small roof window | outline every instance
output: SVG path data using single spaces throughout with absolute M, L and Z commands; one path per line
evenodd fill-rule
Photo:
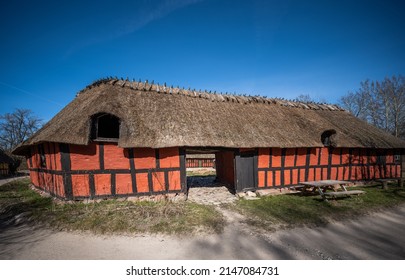
M 99 141 L 109 141 L 114 142 L 118 141 L 119 137 L 120 125 L 120 119 L 112 114 L 104 113 L 100 113 L 92 117 L 92 139 Z
M 322 144 L 326 147 L 336 147 L 336 131 L 332 129 L 333 130 L 327 130 L 323 132 L 321 136 L 321 140 Z

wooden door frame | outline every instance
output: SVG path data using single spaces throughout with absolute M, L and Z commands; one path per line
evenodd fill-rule
M 235 192 L 244 191 L 250 191 L 248 190 L 254 191 L 258 189 L 258 149 L 255 149 L 251 151 L 242 152 L 241 153 L 239 149 L 234 152 L 234 178 Z M 240 189 L 239 186 L 237 178 L 238 174 L 239 163 L 238 162 L 240 159 L 241 154 L 252 154 L 253 156 L 253 169 L 254 175 L 253 173 L 254 183 L 254 187 L 252 188 Z

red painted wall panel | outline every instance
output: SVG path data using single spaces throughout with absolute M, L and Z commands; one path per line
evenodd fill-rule
M 109 174 L 96 174 L 94 175 L 95 189 L 95 194 L 98 195 L 111 195 L 111 175 Z
M 137 189 L 138 193 L 145 193 L 149 192 L 148 178 L 148 174 L 146 173 L 140 173 L 136 174 L 136 179 Z
M 328 165 L 329 159 L 329 149 L 327 148 L 319 148 L 319 152 L 321 157 L 321 160 L 320 165 Z
M 297 166 L 305 166 L 306 164 L 306 159 L 307 149 L 305 148 L 300 148 L 298 149 L 297 160 Z
M 96 170 L 100 169 L 99 158 L 99 147 L 94 143 L 92 143 L 87 146 L 81 145 L 69 145 L 70 150 L 71 170 Z
M 39 187 L 40 185 L 42 189 L 46 189 L 44 177 L 44 173 L 43 172 L 39 172 L 38 175 L 39 183 Z
M 281 171 L 275 171 L 275 186 L 280 186 L 281 184 Z
M 338 168 L 336 167 L 332 167 L 331 170 L 331 178 L 329 178 L 333 180 L 337 180 L 339 179 L 337 175 L 338 175 Z
M 270 158 L 269 153 L 269 149 L 260 148 L 258 151 L 258 168 L 268 168 L 269 166 L 269 160 Z
M 104 168 L 107 169 L 130 169 L 130 165 L 129 161 L 128 150 L 117 146 L 117 144 L 113 143 L 105 143 L 104 146 Z
M 63 176 L 59 175 L 54 175 L 55 177 L 55 184 L 56 194 L 61 197 L 65 197 L 65 194 L 63 180 Z
M 59 145 L 58 143 L 54 143 L 55 160 L 55 169 L 59 171 L 62 170 L 61 163 L 61 159 Z
M 295 164 L 295 149 L 287 149 L 285 153 L 285 167 L 293 167 Z
M 267 171 L 258 171 L 258 185 L 259 189 L 261 187 L 265 187 L 265 172 Z
M 160 165 L 161 168 L 175 168 L 180 167 L 179 149 L 175 147 L 176 148 L 165 148 L 159 149 Z
M 132 192 L 132 181 L 131 174 L 116 174 L 116 194 L 131 194 Z
M 318 165 L 319 149 L 320 148 L 313 148 L 311 149 L 310 158 L 310 166 L 316 166 Z
M 152 172 L 153 192 L 158 192 L 165 191 L 165 183 L 164 172 Z
M 39 179 L 38 172 L 32 171 L 30 171 L 30 177 L 31 181 L 34 185 L 38 187 L 39 185 L 40 187 L 39 183 Z
M 388 151 L 386 157 L 386 163 L 394 163 L 394 155 L 392 151 Z
M 169 186 L 169 190 L 173 190 L 171 191 L 177 190 L 181 190 L 180 172 L 181 171 L 169 171 L 168 174 Z
M 32 168 L 39 168 L 40 166 L 39 159 L 38 148 L 35 144 L 35 146 L 31 147 L 32 160 Z
M 54 168 L 52 168 L 51 153 L 50 155 L 49 143 L 45 143 L 43 144 L 45 155 L 46 169 L 50 170 L 54 170 Z
M 267 186 L 273 186 L 273 171 L 268 171 L 267 174 Z
M 295 185 L 299 183 L 299 178 L 298 180 L 299 174 L 299 170 L 295 169 L 293 169 L 292 172 L 292 180 L 291 184 Z
M 321 168 L 315 168 L 315 179 L 313 180 L 319 180 L 323 179 L 321 177 L 322 172 L 321 174 L 322 171 Z
M 279 148 L 273 148 L 272 151 L 272 167 L 280 167 L 281 165 L 281 149 Z
M 81 196 L 85 196 L 86 197 L 90 196 L 89 181 L 89 175 L 85 174 L 76 174 L 71 176 L 72 178 L 72 186 L 73 196 L 77 197 Z
M 291 173 L 290 175 L 291 171 L 289 170 L 285 170 L 284 173 L 284 184 L 287 185 L 293 184 L 291 182 Z
M 339 165 L 340 163 L 340 157 L 341 149 L 334 149 L 332 153 L 332 165 Z
M 323 168 L 321 172 L 322 172 L 322 180 L 325 180 L 330 179 L 332 178 L 328 178 L 328 169 L 327 168 Z
M 135 168 L 138 169 L 147 169 L 156 168 L 155 150 L 150 148 L 136 148 L 134 150 L 135 164 Z
M 349 149 L 345 148 L 343 148 L 342 151 L 342 164 L 349 164 L 350 162 L 350 160 Z
M 309 168 L 308 173 L 308 179 L 306 180 L 310 181 L 314 181 L 315 179 L 315 169 L 313 168 Z

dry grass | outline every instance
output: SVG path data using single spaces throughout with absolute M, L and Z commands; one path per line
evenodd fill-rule
M 67 204 L 61 206 L 57 206 L 54 210 L 46 213 L 46 220 L 50 219 L 50 225 L 62 230 L 76 230 L 89 231 L 97 233 L 162 233 L 171 234 L 186 233 L 191 234 L 202 230 L 209 233 L 217 233 L 222 231 L 223 218 L 220 214 L 210 207 L 187 202 L 178 203 L 166 202 L 134 202 L 110 200 L 97 203 L 85 204 L 81 203 Z
M 221 233 L 225 223 L 224 217 L 212 207 L 188 202 L 175 203 L 169 202 L 135 202 L 112 200 L 107 200 L 96 203 L 87 203 L 78 202 L 70 204 L 56 204 L 52 198 L 43 197 L 28 187 L 29 181 L 24 179 L 0 186 L 0 225 L 22 215 L 29 220 L 35 223 L 41 223 L 60 230 L 69 230 L 88 231 L 103 234 L 122 233 L 120 234 L 137 233 L 192 234 L 201 232 L 208 233 Z M 265 230 L 271 230 L 301 226 L 314 226 L 326 224 L 334 220 L 341 220 L 355 218 L 371 212 L 405 203 L 405 190 L 392 186 L 387 190 L 383 190 L 380 186 L 365 186 L 354 189 L 364 190 L 366 194 L 349 198 L 334 200 L 330 200 L 330 203 L 320 200 L 319 196 L 284 195 L 264 197 L 258 200 L 240 200 L 230 208 L 246 216 L 246 224 Z
M 233 209 L 249 217 L 246 223 L 268 230 L 274 230 L 280 228 L 290 228 L 300 226 L 315 226 L 327 224 L 332 221 L 357 218 L 368 213 L 377 211 L 381 209 L 398 205 L 405 202 L 405 189 L 392 186 L 387 190 L 382 189 L 381 186 L 374 185 L 355 188 L 352 189 L 364 190 L 366 194 L 343 199 L 331 200 L 329 203 L 322 200 L 317 196 L 284 195 L 263 197 L 258 200 L 239 200 Z
M 29 180 L 19 180 L 0 187 L 0 222 L 7 221 L 20 214 L 25 213 L 27 218 L 36 223 L 41 223 L 60 230 L 72 230 L 87 231 L 104 234 L 115 233 L 153 233 L 176 234 L 193 234 L 202 231 L 208 233 L 218 233 L 223 230 L 224 220 L 223 216 L 212 207 L 188 202 L 175 203 L 171 202 L 134 202 L 113 200 L 106 200 L 96 203 L 87 203 L 79 202 L 68 204 L 55 203 L 53 199 L 43 197 L 28 187 Z

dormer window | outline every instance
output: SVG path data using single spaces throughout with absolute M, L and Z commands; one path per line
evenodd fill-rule
M 336 145 L 336 131 L 334 130 L 327 130 L 322 133 L 321 138 L 322 144 L 326 147 L 335 147 Z
M 106 113 L 101 113 L 92 117 L 92 139 L 98 141 L 114 141 L 112 142 L 118 141 L 119 137 L 120 125 L 120 119 L 113 115 Z

